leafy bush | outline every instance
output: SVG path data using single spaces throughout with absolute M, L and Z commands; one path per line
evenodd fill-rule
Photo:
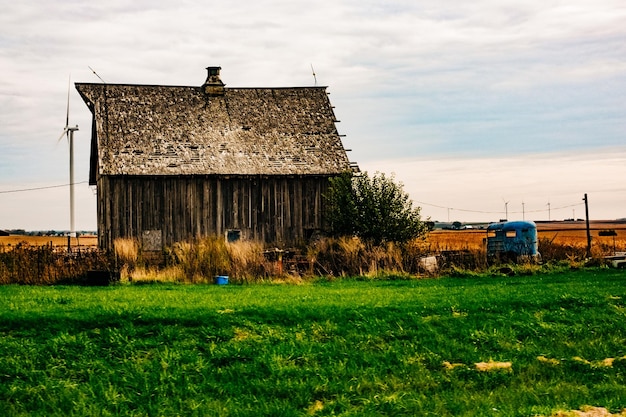
M 355 176 L 350 173 L 345 173 L 330 180 L 330 188 L 325 196 L 329 207 L 327 215 L 331 233 L 335 236 L 349 236 L 354 235 L 366 240 L 371 240 L 377 244 L 384 242 L 406 242 L 417 237 L 425 235 L 427 231 L 427 224 L 420 219 L 420 207 L 414 208 L 408 194 L 404 192 L 402 184 L 394 182 L 393 176 L 389 177 L 382 173 L 377 173 L 371 177 L 365 172 Z

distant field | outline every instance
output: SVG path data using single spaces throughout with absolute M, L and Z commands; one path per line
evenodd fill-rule
M 464 230 L 436 230 L 430 233 L 429 240 L 432 247 L 442 250 L 476 250 L 484 248 L 484 240 L 487 235 L 486 230 L 476 229 L 468 229 Z M 541 222 L 537 224 L 539 239 L 545 238 L 556 244 L 578 246 L 583 247 L 587 245 L 586 226 L 584 222 Z M 613 237 L 599 236 L 599 232 L 603 230 L 612 230 L 616 231 L 615 242 L 616 250 L 626 251 L 626 222 L 591 221 L 590 226 L 592 245 L 605 245 L 613 248 Z
M 12 235 L 8 236 L 0 236 L 0 245 L 9 246 L 14 246 L 21 243 L 25 243 L 34 246 L 47 246 L 51 245 L 55 247 L 67 247 L 68 241 L 68 237 L 46 236 L 33 236 Z M 97 246 L 97 236 L 93 235 L 86 235 L 76 238 L 71 238 L 71 243 L 72 247 L 78 247 L 80 246 L 93 247 Z

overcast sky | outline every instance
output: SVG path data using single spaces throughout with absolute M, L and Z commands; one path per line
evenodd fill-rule
M 394 173 L 426 217 L 433 220 L 488 221 L 502 218 L 539 220 L 584 217 L 583 195 L 588 194 L 591 219 L 626 218 L 626 3 L 622 0 L 473 0 L 374 1 L 366 0 L 256 0 L 202 1 L 190 0 L 86 1 L 0 0 L 0 229 L 23 228 L 28 230 L 69 229 L 68 148 L 66 140 L 56 143 L 65 123 L 68 76 L 75 82 L 100 82 L 89 67 L 108 83 L 202 85 L 208 66 L 222 66 L 222 79 L 229 87 L 311 86 L 316 82 L 328 87 L 349 156 L 365 171 Z M 72 85 L 70 97 L 70 125 L 80 126 L 75 135 L 77 229 L 96 230 L 96 198 L 87 184 L 91 114 Z M 19 190 L 60 186 L 28 191 Z

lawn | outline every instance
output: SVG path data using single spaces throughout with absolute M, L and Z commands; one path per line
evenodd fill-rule
M 382 415 L 491 416 L 548 416 L 558 410 L 578 409 L 584 405 L 604 407 L 616 414 L 626 407 L 626 275 L 624 270 L 593 269 L 531 276 L 465 277 L 418 280 L 337 280 L 298 285 L 123 285 L 99 288 L 0 286 L 0 416 L 290 416 L 309 415 L 378 416 Z

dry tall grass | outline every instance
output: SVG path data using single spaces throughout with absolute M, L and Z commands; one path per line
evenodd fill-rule
M 168 265 L 172 265 L 179 266 L 182 270 L 186 281 L 194 283 L 209 282 L 217 275 L 229 275 L 230 261 L 226 243 L 223 238 L 214 236 L 203 238 L 188 242 L 178 242 L 173 245 L 171 249 L 167 251 L 168 255 Z
M 255 241 L 240 241 L 229 243 L 219 236 L 211 236 L 184 242 L 178 242 L 165 251 L 166 263 L 165 268 L 146 267 L 138 268 L 131 274 L 130 279 L 134 281 L 165 281 L 199 283 L 212 282 L 215 276 L 222 275 L 228 275 L 230 282 L 249 282 L 265 278 L 275 270 L 272 263 L 268 261 L 264 255 L 264 247 L 262 243 Z
M 340 237 L 338 238 L 326 238 L 318 240 L 308 248 L 307 257 L 312 266 L 312 273 L 316 275 L 337 276 L 377 276 L 384 273 L 401 274 L 405 272 L 403 262 L 403 254 L 400 246 L 390 242 L 379 246 L 356 237 Z
M 137 239 L 133 238 L 119 238 L 114 240 L 113 246 L 115 255 L 119 262 L 126 264 L 136 265 L 139 259 L 139 243 Z
M 254 281 L 267 276 L 273 265 L 264 255 L 264 245 L 258 241 L 245 241 L 241 240 L 232 243 L 228 243 L 226 247 L 228 253 L 230 264 L 229 274 L 233 278 L 235 282 L 247 282 Z
M 365 276 L 374 277 L 386 274 L 427 274 L 454 273 L 460 270 L 487 271 L 485 247 L 486 230 L 443 231 L 436 230 L 423 239 L 417 239 L 401 245 L 390 243 L 375 245 L 356 237 L 324 238 L 317 240 L 299 253 L 268 250 L 259 242 L 243 240 L 228 244 L 221 235 L 173 244 L 155 263 L 150 263 L 136 239 L 116 239 L 112 255 L 100 252 L 77 252 L 70 254 L 59 252 L 51 245 L 35 247 L 24 244 L 0 246 L 0 283 L 49 284 L 83 279 L 90 270 L 120 271 L 122 280 L 145 281 L 168 281 L 197 283 L 212 282 L 216 275 L 228 275 L 231 282 L 250 282 L 269 279 L 285 282 L 301 282 L 302 277 L 327 276 Z M 573 266 L 589 264 L 586 248 L 586 231 L 583 226 L 576 230 L 572 224 L 569 229 L 539 229 L 539 250 L 544 262 L 566 262 Z M 626 251 L 626 228 L 615 227 L 616 236 L 599 236 L 598 228 L 592 232 L 592 262 L 603 264 L 603 258 L 617 251 Z M 438 267 L 434 272 L 425 270 L 424 257 L 436 258 Z
M 102 253 L 95 251 L 82 251 L 70 253 L 55 251 L 53 247 L 49 246 L 36 247 L 19 244 L 8 250 L 0 247 L 0 284 L 49 285 L 63 283 L 87 283 L 85 280 L 89 270 L 101 270 L 109 268 L 109 261 Z

